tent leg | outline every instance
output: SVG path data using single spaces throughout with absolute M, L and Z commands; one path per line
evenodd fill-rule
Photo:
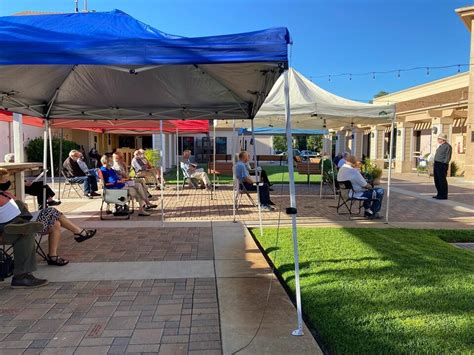
M 179 156 L 179 146 L 178 148 L 179 138 L 178 140 L 179 130 L 177 126 L 176 131 L 176 180 L 177 178 L 176 187 L 176 195 L 178 199 L 179 197 L 179 174 L 180 167 Z
M 287 147 L 288 151 L 288 160 L 289 178 L 290 182 L 289 186 L 290 190 L 290 204 L 291 208 L 290 210 L 292 222 L 292 232 L 294 252 L 295 272 L 295 286 L 296 292 L 297 314 L 298 328 L 292 332 L 292 335 L 297 336 L 303 336 L 303 322 L 302 315 L 301 296 L 300 283 L 299 260 L 297 229 L 296 216 L 297 211 L 296 206 L 296 199 L 294 175 L 292 142 L 291 127 L 291 117 L 289 93 L 288 70 L 285 69 L 284 76 L 285 111 Z
M 163 192 L 164 187 L 163 182 L 164 176 L 163 172 L 164 166 L 164 145 L 163 121 L 161 119 L 160 122 L 160 158 L 161 156 L 160 163 L 160 184 L 161 206 L 161 211 L 162 223 L 163 225 L 165 220 L 164 209 L 164 190 Z
M 257 184 L 257 202 L 258 206 L 259 222 L 260 236 L 263 236 L 262 217 L 261 205 L 259 192 L 260 190 L 259 185 L 260 187 L 260 180 L 258 174 L 257 158 L 256 151 L 256 143 L 254 129 L 254 122 L 252 118 L 251 123 L 252 136 L 253 146 L 253 156 L 255 176 L 255 180 Z
M 391 124 L 391 136 L 389 154 L 389 165 L 388 172 L 387 193 L 387 199 L 386 214 L 385 219 L 386 219 L 385 223 L 389 223 L 390 198 L 391 186 L 392 165 L 393 149 L 394 149 L 395 125 L 396 114 L 394 111 Z
M 44 210 L 46 208 L 47 200 L 46 196 L 47 176 L 47 162 L 48 156 L 47 158 L 48 144 L 48 138 L 49 124 L 49 120 L 47 119 L 46 118 L 45 122 L 43 140 L 44 138 L 43 153 L 43 201 L 42 206 Z
M 63 129 L 62 127 L 60 130 L 60 138 L 59 155 L 59 159 L 58 166 L 59 170 L 58 181 L 59 184 L 58 189 L 58 199 L 61 200 L 61 185 L 62 169 L 62 165 L 63 145 L 63 138 L 64 134 Z
M 322 195 L 324 179 L 324 156 L 322 156 L 321 159 L 321 174 L 320 191 L 320 199 L 322 199 Z
M 51 177 L 51 181 L 52 183 L 51 187 L 54 192 L 55 186 L 54 188 L 55 183 L 54 176 L 54 165 L 53 154 L 52 135 L 52 130 L 50 126 L 49 125 L 48 130 L 49 141 L 50 157 Z
M 236 180 L 235 165 L 235 120 L 233 120 L 232 142 L 232 149 L 231 153 L 232 153 L 231 157 L 232 161 L 233 181 L 233 223 L 236 223 L 236 197 L 238 192 L 239 186 Z
M 216 120 L 213 120 L 213 190 L 215 196 L 216 182 Z

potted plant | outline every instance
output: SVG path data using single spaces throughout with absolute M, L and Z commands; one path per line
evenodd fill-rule
M 361 170 L 366 177 L 368 181 L 372 182 L 375 185 L 380 184 L 380 180 L 383 172 L 384 171 L 380 168 L 374 163 L 369 159 L 366 159 L 363 165 L 362 164 Z

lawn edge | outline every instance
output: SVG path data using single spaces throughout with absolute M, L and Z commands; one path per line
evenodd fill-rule
M 296 310 L 296 299 L 292 292 L 292 291 L 286 283 L 276 267 L 273 263 L 270 257 L 268 256 L 263 247 L 253 232 L 255 228 L 251 228 L 245 227 L 253 239 L 260 251 L 271 268 L 273 273 L 277 278 L 280 284 L 283 288 Z M 328 355 L 332 353 L 319 332 L 310 321 L 309 317 L 303 311 L 302 313 L 303 319 L 306 325 L 309 330 L 312 337 L 313 337 L 323 353 L 323 354 Z

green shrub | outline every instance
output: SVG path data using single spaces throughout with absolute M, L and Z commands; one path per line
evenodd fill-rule
M 157 167 L 160 161 L 160 152 L 156 150 L 151 149 L 147 149 L 144 154 L 146 159 L 147 159 L 151 166 Z
M 38 137 L 29 141 L 26 147 L 27 162 L 43 162 L 43 137 Z M 52 140 L 54 167 L 55 173 L 59 172 L 59 161 L 60 142 L 60 138 L 53 138 Z M 75 149 L 79 149 L 79 145 L 74 142 L 67 140 L 63 140 L 63 150 L 62 159 L 63 161 L 67 158 L 69 151 Z M 49 145 L 48 146 L 48 166 L 51 166 L 50 162 L 50 158 Z M 62 160 L 60 163 L 62 166 Z

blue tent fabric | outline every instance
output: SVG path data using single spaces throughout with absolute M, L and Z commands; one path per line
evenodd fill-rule
M 275 28 L 246 33 L 196 38 L 189 38 L 166 34 L 133 18 L 119 9 L 109 12 L 62 14 L 0 17 L 0 65 L 39 64 L 49 64 L 76 65 L 80 64 L 103 65 L 156 65 L 189 64 L 239 63 L 254 62 L 287 62 L 287 46 L 291 41 L 287 28 Z
M 254 128 L 254 135 L 267 135 L 271 136 L 286 135 L 286 129 L 280 128 L 265 127 L 263 128 Z M 292 129 L 292 135 L 300 135 L 304 136 L 315 135 L 323 135 L 328 134 L 328 130 L 322 129 L 313 130 L 307 129 Z M 239 131 L 239 135 L 251 135 L 253 131 L 242 128 Z

